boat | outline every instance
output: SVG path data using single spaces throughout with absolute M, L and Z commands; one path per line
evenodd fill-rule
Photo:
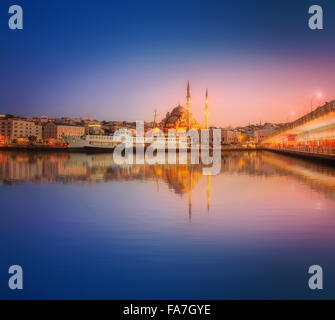
M 98 135 L 85 135 L 80 137 L 64 136 L 63 138 L 65 141 L 69 149 L 109 149 L 113 150 L 116 146 L 119 143 L 116 143 L 113 137 L 114 136 Z
M 179 137 L 173 136 L 144 137 L 115 135 L 116 136 L 100 135 L 85 135 L 81 137 L 77 137 L 65 136 L 63 137 L 69 149 L 84 150 L 114 150 L 117 145 L 121 144 L 125 144 L 125 147 L 133 148 L 139 145 L 147 147 L 153 143 L 155 143 L 155 148 L 168 150 L 169 149 L 188 149 L 190 146 L 190 139 L 186 136 Z

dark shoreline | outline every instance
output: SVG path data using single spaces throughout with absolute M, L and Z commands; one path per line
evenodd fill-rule
M 287 155 L 296 158 L 303 159 L 319 163 L 334 165 L 335 165 L 335 155 L 327 155 L 312 153 L 294 151 L 286 150 L 280 150 L 268 148 L 263 148 L 259 149 L 262 150 L 275 153 Z

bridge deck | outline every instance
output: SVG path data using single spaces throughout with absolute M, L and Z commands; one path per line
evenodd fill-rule
M 335 99 L 332 102 L 328 103 L 321 107 L 289 124 L 286 125 L 262 142 L 261 146 L 269 150 L 286 153 L 303 155 L 309 157 L 327 159 L 333 160 L 335 156 Z

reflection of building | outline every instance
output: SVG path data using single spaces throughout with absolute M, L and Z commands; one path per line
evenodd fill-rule
M 200 129 L 201 127 L 199 123 L 195 120 L 191 112 L 191 102 L 190 87 L 188 82 L 187 89 L 186 104 L 186 108 L 179 105 L 173 109 L 171 113 L 169 112 L 167 113 L 165 118 L 161 121 L 160 126 L 163 131 L 168 131 L 169 129 L 184 130 L 186 131 L 190 129 Z
M 23 138 L 34 137 L 38 138 L 42 138 L 42 126 L 38 125 L 37 126 L 34 122 L 28 121 L 21 119 L 11 118 L 7 118 L 9 119 L 1 119 L 0 122 L 0 135 L 1 135 L 10 139 Z
M 68 136 L 79 137 L 83 136 L 85 132 L 85 128 L 81 126 L 72 125 L 63 123 L 57 123 L 51 122 L 44 126 L 44 128 L 43 137 L 47 139 L 49 138 L 56 139 L 61 139 L 63 135 L 64 136 Z
M 209 213 L 210 208 L 211 192 L 211 176 L 209 175 L 208 174 L 207 179 L 206 191 L 207 193 L 207 210 Z
M 112 154 L 56 153 L 50 153 L 2 151 L 0 155 L 0 184 L 9 184 L 25 182 L 48 183 L 56 182 L 71 183 L 79 181 L 92 183 L 102 181 L 152 181 L 157 183 L 162 180 L 171 191 L 183 198 L 187 196 L 189 220 L 192 216 L 194 203 L 199 203 L 194 191 L 197 184 L 206 183 L 206 189 L 203 189 L 202 200 L 207 199 L 207 208 L 209 212 L 211 197 L 211 176 L 202 176 L 202 166 L 182 164 L 172 165 L 119 165 L 114 162 Z M 221 168 L 221 174 L 237 174 L 266 177 L 279 174 L 292 177 L 308 185 L 313 189 L 323 193 L 326 197 L 335 198 L 335 172 L 332 167 L 323 166 L 314 163 L 278 155 L 273 153 L 252 151 L 253 152 L 226 152 L 222 158 Z
M 48 181 L 52 182 L 66 177 L 67 180 L 78 181 L 78 180 L 97 181 L 102 179 L 107 181 L 110 180 L 125 181 L 130 180 L 142 180 L 157 179 L 162 180 L 167 183 L 168 187 L 177 194 L 182 195 L 186 194 L 192 189 L 202 176 L 202 169 L 200 165 L 135 165 L 117 165 L 114 161 L 112 155 L 106 155 L 102 154 L 90 155 L 78 153 L 36 153 L 7 151 L 5 152 L 0 152 L 0 182 L 5 180 L 14 182 L 19 181 Z

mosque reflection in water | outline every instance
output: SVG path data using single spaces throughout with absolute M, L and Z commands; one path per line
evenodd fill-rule
M 166 183 L 170 190 L 181 197 L 188 197 L 188 212 L 190 220 L 192 215 L 193 189 L 200 180 L 207 186 L 203 196 L 206 200 L 208 213 L 210 211 L 211 193 L 211 181 L 214 177 L 202 175 L 202 165 L 138 165 L 116 165 L 111 154 L 58 153 L 35 153 L 7 151 L 0 153 L 0 184 L 9 185 L 27 182 L 38 183 L 95 183 L 105 181 L 125 181 L 138 180 L 147 181 L 151 180 L 156 182 L 158 193 L 160 182 Z M 227 173 L 254 176 L 290 176 L 307 185 L 312 189 L 322 193 L 328 198 L 335 199 L 335 171 L 331 167 L 268 152 L 252 151 L 250 152 L 227 152 L 223 154 L 220 175 Z

